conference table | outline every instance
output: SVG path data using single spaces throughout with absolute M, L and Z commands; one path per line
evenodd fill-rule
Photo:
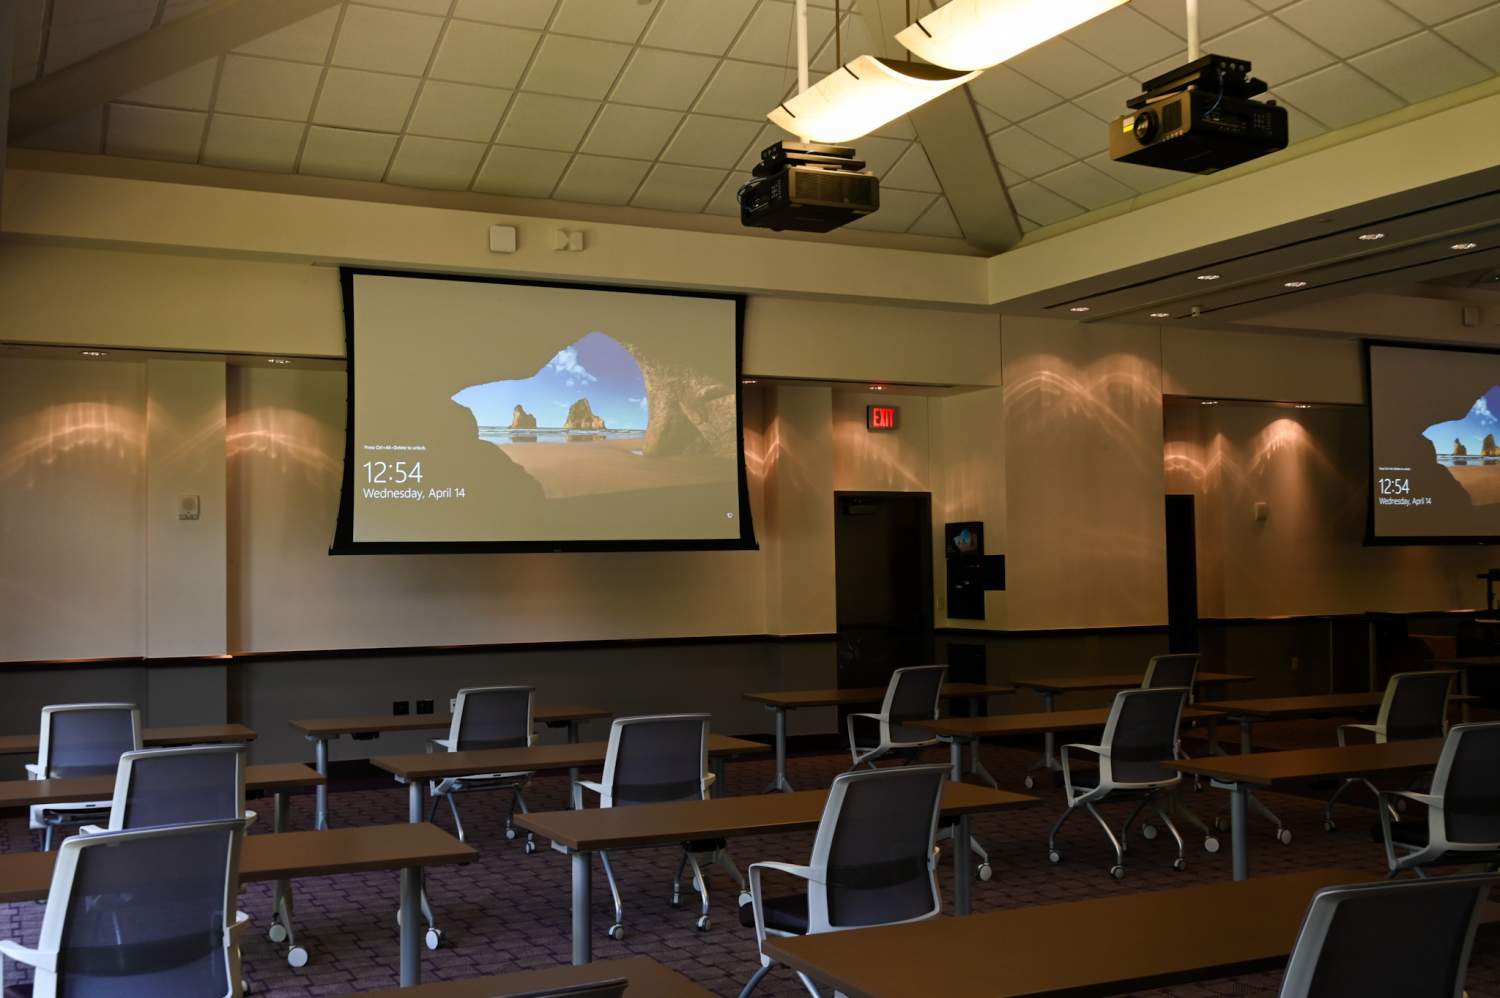
M 818 827 L 830 791 L 818 790 L 607 808 L 533 813 L 516 817 L 516 825 L 552 841 L 554 849 L 570 856 L 572 881 L 571 902 L 572 950 L 574 964 L 588 964 L 592 956 L 592 857 L 595 852 L 678 844 L 685 841 L 720 839 L 809 830 Z M 972 906 L 972 879 L 968 865 L 969 820 L 972 815 L 1009 809 L 1037 803 L 1034 797 L 962 783 L 946 782 L 940 804 L 942 817 L 956 823 L 954 857 L 954 906 L 958 914 L 968 914 Z
M 401 870 L 400 980 L 403 988 L 420 982 L 419 901 L 424 869 L 431 866 L 464 864 L 477 860 L 479 853 L 433 824 L 397 824 L 320 831 L 290 832 L 245 836 L 241 848 L 239 877 L 241 882 L 287 881 L 300 878 L 391 870 Z M 0 854 L 0 903 L 43 900 L 48 897 L 56 851 Z
M 255 741 L 257 735 L 255 731 L 241 724 L 230 723 L 142 728 L 142 744 L 146 747 L 156 747 L 201 744 L 219 744 Z M 39 751 L 39 733 L 25 734 L 0 736 L 0 755 L 34 755 Z
M 1443 739 L 1417 740 L 1377 743 L 1178 760 L 1171 764 L 1184 774 L 1195 774 L 1209 779 L 1212 785 L 1230 792 L 1231 830 L 1234 880 L 1245 880 L 1249 875 L 1247 820 L 1247 797 L 1253 788 L 1268 789 L 1294 781 L 1322 778 L 1367 777 L 1387 773 L 1435 768 L 1441 752 Z
M 832 688 L 750 693 L 741 694 L 743 699 L 761 704 L 774 713 L 775 776 L 764 792 L 777 791 L 794 792 L 786 774 L 787 740 L 787 713 L 792 710 L 826 706 L 845 707 L 868 706 L 883 703 L 888 686 L 836 689 Z M 1013 686 L 954 682 L 943 684 L 939 699 L 968 701 L 974 714 L 987 714 L 988 697 L 1015 694 Z M 976 772 L 988 777 L 975 757 Z
M 1027 998 L 1115 994 L 1156 989 L 1209 978 L 1279 968 L 1291 953 L 1312 896 L 1323 887 L 1370 882 L 1369 872 L 1333 868 L 1268 876 L 1241 883 L 1227 882 L 1140 893 L 1119 894 L 1066 903 L 1019 907 L 980 915 L 766 940 L 765 951 L 775 960 L 850 998 L 909 998 L 914 995 L 940 995 L 946 998 Z M 1481 917 L 1487 924 L 1497 920 L 1497 905 L 1490 903 Z
M 1014 686 L 1039 693 L 1042 699 L 1044 712 L 1055 711 L 1057 697 L 1069 693 L 1115 691 L 1140 687 L 1145 678 L 1143 674 L 1116 674 L 1063 677 L 1021 678 L 1009 680 Z M 1042 756 L 1029 770 L 1024 782 L 1027 788 L 1035 787 L 1034 772 L 1043 771 L 1056 774 L 1061 769 L 1056 754 L 1055 732 L 1043 731 L 1044 745 Z M 1203 672 L 1196 673 L 1195 688 L 1206 694 L 1199 699 L 1208 701 L 1207 691 L 1227 685 L 1252 681 L 1255 677 L 1242 674 Z M 1209 719 L 1212 741 L 1212 725 L 1215 718 Z
M 373 737 L 382 734 L 446 730 L 451 729 L 452 713 L 439 713 L 384 716 L 380 715 L 290 720 L 289 724 L 315 745 L 315 769 L 327 778 L 329 770 L 329 742 L 344 735 Z M 533 721 L 554 728 L 566 728 L 568 742 L 577 743 L 579 739 L 579 725 L 582 721 L 612 718 L 613 712 L 603 708 L 572 704 L 533 707 Z M 315 812 L 315 829 L 328 828 L 328 793 L 326 784 L 316 789 Z
M 1500 669 L 1500 656 L 1468 656 L 1435 659 L 1428 661 L 1427 665 L 1435 669 L 1452 669 L 1460 672 L 1460 690 L 1465 698 L 1462 718 L 1467 723 L 1470 719 L 1471 688 L 1470 675 L 1472 671 L 1488 671 Z
M 638 956 L 597 962 L 582 966 L 563 966 L 447 981 L 406 988 L 356 992 L 364 998 L 504 998 L 508 996 L 527 995 L 624 980 L 626 998 L 713 998 L 712 993 L 695 984 L 683 975 L 649 958 Z

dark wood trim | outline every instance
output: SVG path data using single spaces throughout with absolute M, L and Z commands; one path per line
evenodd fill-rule
M 935 629 L 935 634 L 942 636 L 955 635 L 970 638 L 994 637 L 999 638 L 1081 637 L 1126 634 L 1168 633 L 1167 624 L 1154 625 L 1124 625 L 1114 626 L 1019 630 L 958 627 L 941 627 Z

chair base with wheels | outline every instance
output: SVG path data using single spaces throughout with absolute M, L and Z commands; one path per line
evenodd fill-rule
M 697 931 L 707 931 L 711 926 L 710 901 L 704 865 L 715 865 L 724 870 L 737 885 L 743 897 L 746 890 L 746 883 L 721 839 L 703 842 L 688 842 L 683 844 L 679 862 L 673 877 L 670 903 L 673 908 L 681 908 L 682 902 L 683 872 L 691 868 L 690 887 L 699 894 L 700 914 L 695 923 Z M 602 850 L 599 854 L 605 871 L 613 905 L 614 920 L 607 932 L 610 938 L 621 941 L 625 936 L 623 903 L 618 884 L 608 852 Z
M 429 791 L 432 799 L 428 822 L 435 822 L 440 801 L 446 798 L 455 827 L 455 834 L 461 842 L 467 842 L 466 833 L 456 799 L 458 794 L 509 789 L 512 793 L 504 823 L 504 835 L 507 840 L 515 840 L 518 834 L 514 824 L 514 816 L 517 809 L 524 815 L 530 813 L 523 791 L 529 786 L 529 776 L 522 778 L 499 777 L 489 778 L 449 778 L 430 785 Z M 527 832 L 524 849 L 527 855 L 535 853 L 537 849 L 533 834 Z
M 1186 868 L 1184 839 L 1171 817 L 1171 800 L 1163 800 L 1156 790 L 1139 791 L 1132 796 L 1139 796 L 1139 801 L 1128 817 L 1118 836 L 1095 807 L 1095 801 L 1102 800 L 1105 795 L 1092 788 L 1079 784 L 1075 776 L 1074 786 L 1088 791 L 1073 800 L 1049 832 L 1048 861 L 1056 865 L 1063 860 L 1056 843 L 1057 834 L 1072 815 L 1081 808 L 1087 811 L 1104 831 L 1114 850 L 1116 859 L 1109 872 L 1115 880 L 1123 879 L 1126 871 L 1125 860 L 1131 828 L 1143 810 L 1149 805 L 1155 804 L 1156 813 L 1171 835 L 1177 846 L 1177 855 L 1172 865 L 1174 870 L 1180 871 Z M 1148 824 L 1142 827 L 1143 838 L 1153 839 L 1157 836 L 1154 827 Z M 1111 796 L 1117 800 L 1125 795 L 1116 790 Z M 1217 851 L 1217 840 L 1209 839 L 1216 844 L 1207 851 Z

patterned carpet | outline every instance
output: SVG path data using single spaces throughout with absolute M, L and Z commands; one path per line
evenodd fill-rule
M 501 795 L 475 795 L 463 800 L 465 824 L 483 859 L 472 866 L 435 870 L 427 882 L 445 939 L 439 951 L 423 953 L 424 981 L 443 980 L 555 965 L 569 960 L 569 869 L 565 858 L 543 847 L 531 857 L 501 835 Z M 1059 839 L 1065 862 L 1053 867 L 1046 859 L 1046 834 L 1061 809 L 1061 791 L 1047 789 L 1039 806 L 975 820 L 975 833 L 990 853 L 995 879 L 974 885 L 976 912 L 1227 880 L 1231 876 L 1227 844 L 1217 856 L 1204 853 L 1200 836 L 1188 836 L 1188 870 L 1173 872 L 1170 838 L 1132 839 L 1128 877 L 1117 883 L 1106 874 L 1114 856 L 1100 830 L 1083 815 L 1070 822 Z M 264 933 L 270 921 L 270 884 L 251 885 L 241 906 L 254 919 L 245 950 L 245 974 L 257 996 L 276 998 L 335 995 L 396 985 L 398 948 L 395 920 L 397 876 L 394 872 L 301 880 L 296 885 L 298 939 L 312 954 L 308 967 L 292 969 Z M 736 922 L 736 888 L 720 870 L 710 874 L 714 924 L 706 934 L 695 931 L 696 900 L 685 894 L 682 910 L 668 906 L 674 851 L 659 849 L 620 853 L 614 859 L 625 902 L 626 937 L 616 942 L 603 935 L 612 920 L 607 883 L 597 867 L 594 882 L 595 957 L 646 955 L 677 969 L 716 994 L 734 996 L 757 965 L 753 933 Z M 1291 846 L 1276 844 L 1264 822 L 1252 824 L 1251 861 L 1254 874 L 1336 866 L 1381 872 L 1381 849 L 1368 838 L 1373 812 L 1359 793 L 1350 793 L 1339 832 L 1321 830 L 1322 789 L 1309 788 L 1305 794 L 1265 796 L 1295 833 Z M 330 800 L 334 825 L 404 821 L 405 795 L 394 787 L 336 792 Z M 1271 972 L 1142 993 L 1192 998 L 1276 994 L 1280 974 Z M 806 834 L 736 839 L 732 850 L 740 866 L 763 858 L 805 863 L 812 839 Z M 1470 998 L 1500 998 L 1500 932 L 1477 942 L 1468 985 Z M 37 937 L 44 907 L 30 903 L 0 906 L 0 936 L 31 944 Z M 1018 748 L 986 748 L 984 762 L 1004 787 L 1018 788 L 1034 753 Z M 825 786 L 847 763 L 847 756 L 793 757 L 789 775 L 799 787 Z M 757 760 L 729 764 L 726 782 L 731 793 L 756 793 L 770 781 L 771 763 Z M 538 778 L 527 796 L 534 810 L 564 806 L 565 778 Z M 1281 748 L 1323 739 L 1328 729 L 1268 725 L 1264 739 Z M 0 822 L 0 847 L 8 851 L 35 848 L 23 819 Z M 755 992 L 767 998 L 806 994 L 790 973 L 776 970 Z M 1188 804 L 1206 817 L 1227 800 L 1220 791 L 1187 792 Z M 311 795 L 293 798 L 291 829 L 311 828 Z M 945 846 L 942 876 L 945 905 L 951 902 L 951 865 Z M 269 828 L 270 801 L 265 801 L 258 830 Z M 8 985 L 25 979 L 14 965 L 7 967 Z M 1106 807 L 1106 815 L 1118 826 L 1123 807 Z M 438 824 L 452 827 L 445 811 Z

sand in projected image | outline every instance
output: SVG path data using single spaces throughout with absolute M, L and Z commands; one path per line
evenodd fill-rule
M 1476 399 L 1462 418 L 1429 426 L 1423 434 L 1435 449 L 1437 462 L 1466 490 L 1474 506 L 1500 504 L 1500 445 L 1495 436 L 1500 429 L 1500 418 L 1494 414 L 1500 407 L 1500 386 L 1494 386 Z

